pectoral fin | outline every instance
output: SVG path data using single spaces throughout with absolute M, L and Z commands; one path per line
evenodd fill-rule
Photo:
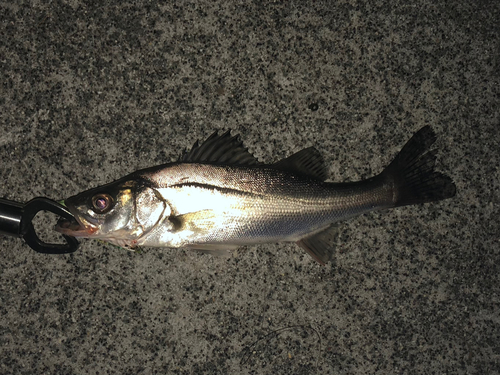
M 202 210 L 194 212 L 188 213 L 168 218 L 175 223 L 177 230 L 189 230 L 198 233 L 205 233 L 211 231 L 218 223 L 218 215 L 212 210 Z
M 321 264 L 324 265 L 331 260 L 336 247 L 337 241 L 340 231 L 337 224 L 332 224 L 324 230 L 308 237 L 306 237 L 297 242 L 297 244 L 309 253 L 311 257 Z
M 218 223 L 219 217 L 213 210 L 203 210 L 195 212 L 189 213 L 170 218 L 177 223 L 178 230 L 187 231 L 201 235 L 211 232 L 216 227 L 221 224 Z M 229 244 L 223 244 L 219 243 L 215 244 L 208 244 L 204 243 L 200 244 L 193 243 L 185 246 L 187 248 L 209 254 L 219 256 L 227 257 L 231 256 L 231 251 L 239 247 L 239 245 Z

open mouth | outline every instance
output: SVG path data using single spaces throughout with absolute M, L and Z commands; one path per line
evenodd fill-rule
M 60 218 L 57 223 L 55 227 L 55 230 L 61 233 L 67 235 L 74 236 L 76 237 L 78 233 L 82 233 L 87 230 L 86 229 L 85 227 L 81 225 L 75 220 L 69 220 L 65 218 Z
M 56 231 L 62 234 L 75 237 L 87 237 L 91 235 L 98 229 L 92 226 L 84 224 L 80 219 L 78 219 L 75 214 L 75 218 L 71 220 L 65 219 L 67 218 L 60 217 L 55 227 Z

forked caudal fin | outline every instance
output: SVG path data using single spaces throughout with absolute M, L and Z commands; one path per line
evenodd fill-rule
M 453 197 L 456 192 L 456 187 L 450 178 L 434 170 L 437 150 L 429 150 L 437 139 L 430 126 L 425 126 L 416 133 L 406 144 L 392 162 L 376 179 L 381 178 L 386 183 L 390 183 L 393 188 L 393 207 L 398 207 L 408 205 L 437 201 Z M 298 245 L 305 249 L 318 263 L 324 264 L 332 259 L 339 232 L 337 224 L 333 224 L 322 231 L 298 241 Z
M 425 126 L 416 133 L 406 144 L 389 166 L 383 171 L 382 175 L 392 181 L 394 185 L 394 207 L 437 201 L 453 197 L 456 192 L 456 188 L 451 178 L 438 172 L 434 171 L 437 150 L 430 150 L 430 148 L 436 140 L 436 136 L 430 126 Z

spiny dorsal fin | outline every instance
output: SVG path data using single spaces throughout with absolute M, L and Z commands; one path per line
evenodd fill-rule
M 243 145 L 238 135 L 231 136 L 229 130 L 219 136 L 217 132 L 215 132 L 201 144 L 197 141 L 193 146 L 190 151 L 185 151 L 179 159 L 179 162 L 196 163 L 206 163 L 249 166 L 261 164 Z
M 298 174 L 313 178 L 324 182 L 327 178 L 327 172 L 325 167 L 323 158 L 319 152 L 313 147 L 309 147 L 298 152 L 284 159 L 272 164 L 272 168 L 281 170 L 296 174 Z

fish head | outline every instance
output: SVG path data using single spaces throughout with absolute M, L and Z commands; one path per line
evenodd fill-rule
M 160 220 L 167 210 L 168 206 L 158 193 L 146 184 L 136 179 L 125 179 L 82 192 L 65 200 L 64 203 L 76 220 L 72 221 L 60 217 L 55 229 L 59 232 L 69 236 L 84 238 L 95 238 L 110 242 L 123 247 L 134 247 L 140 237 L 152 229 Z

